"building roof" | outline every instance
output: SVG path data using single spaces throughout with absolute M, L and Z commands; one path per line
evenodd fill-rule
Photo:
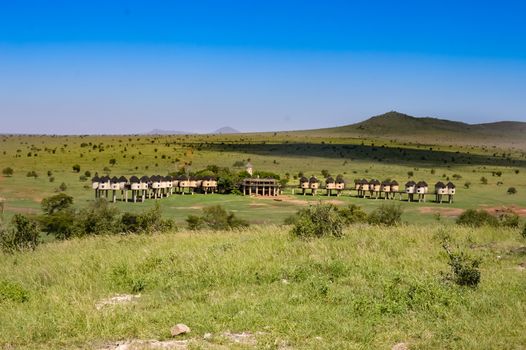
M 447 189 L 448 188 L 454 189 L 456 187 L 452 182 L 448 182 L 446 185 Z
M 330 177 L 326 178 L 326 183 L 335 183 L 335 181 L 332 177 L 328 176 Z
M 369 182 L 370 185 L 380 185 L 380 181 L 376 179 L 371 179 Z
M 337 177 L 336 179 L 336 183 L 345 183 L 345 181 L 343 177 Z
M 127 178 L 123 176 L 122 176 L 118 178 L 119 182 L 128 182 Z
M 310 182 L 309 181 L 309 179 L 307 178 L 308 177 L 302 176 L 299 181 L 300 181 L 300 183 Z
M 382 182 L 382 185 L 385 186 L 391 186 L 391 181 L 386 180 Z
M 140 181 L 138 177 L 136 176 L 131 176 L 130 179 L 130 183 L 139 183 Z
M 427 187 L 428 185 L 425 181 L 421 181 L 417 183 L 416 186 L 419 187 Z
M 189 180 L 189 177 L 185 175 L 181 175 L 176 178 L 176 179 L 180 181 L 185 181 Z
M 310 183 L 317 183 L 320 181 L 314 176 L 312 176 L 309 180 Z
M 101 179 L 97 176 L 95 176 L 90 180 L 93 182 L 99 182 L 100 180 Z
M 404 185 L 407 187 L 415 186 L 417 184 L 413 181 L 409 181 Z
M 444 188 L 446 187 L 443 182 L 440 181 L 435 184 L 435 188 Z
M 147 176 L 143 176 L 140 178 L 140 182 L 149 182 L 150 180 L 151 179 Z
M 109 182 L 110 180 L 109 176 L 103 176 L 100 178 L 100 182 Z
M 115 176 L 111 178 L 111 182 L 114 183 L 118 183 L 119 181 L 119 179 Z
M 399 184 L 396 180 L 392 180 L 390 184 L 392 186 L 399 186 Z

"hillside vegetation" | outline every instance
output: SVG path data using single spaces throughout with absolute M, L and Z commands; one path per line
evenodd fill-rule
M 508 121 L 479 124 L 471 124 L 429 117 L 419 118 L 393 111 L 376 116 L 359 123 L 338 127 L 305 131 L 307 133 L 323 135 L 345 135 L 355 137 L 375 137 L 383 139 L 393 139 L 418 141 L 441 144 L 467 144 L 472 143 L 491 146 L 490 145 L 522 148 L 526 148 L 526 123 Z
M 193 330 L 184 337 L 193 348 L 213 348 L 221 343 L 228 348 L 325 349 L 390 349 L 395 343 L 404 342 L 412 349 L 485 349 L 520 348 L 526 343 L 526 334 L 523 330 L 526 310 L 526 291 L 524 287 L 525 241 L 516 229 L 402 226 L 387 228 L 355 224 L 346 230 L 343 238 L 326 238 L 307 240 L 292 238 L 287 227 L 272 226 L 251 228 L 241 232 L 180 232 L 171 234 L 94 237 L 46 244 L 31 252 L 0 256 L 0 348 L 101 348 L 118 341 L 134 339 L 166 339 L 170 337 L 170 326 L 183 322 Z M 482 259 L 480 284 L 477 288 L 461 287 L 447 281 L 443 276 L 451 270 L 441 242 L 449 235 L 452 248 Z M 221 336 L 224 332 L 238 333 L 249 332 L 254 338 L 250 344 L 235 344 Z M 101 300 L 120 294 L 137 295 L 130 302 L 101 306 Z

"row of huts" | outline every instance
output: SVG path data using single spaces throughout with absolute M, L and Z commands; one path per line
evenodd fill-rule
M 184 175 L 175 177 L 169 176 L 154 175 L 150 177 L 146 176 L 139 177 L 131 176 L 128 180 L 125 176 L 117 177 L 113 177 L 105 176 L 92 178 L 92 189 L 94 189 L 96 198 L 104 197 L 108 198 L 111 191 L 112 201 L 116 201 L 118 192 L 120 192 L 122 200 L 128 201 L 128 192 L 131 191 L 131 199 L 135 202 L 138 200 L 143 201 L 147 198 L 163 198 L 175 193 L 183 194 L 188 193 L 192 194 L 197 191 L 204 193 L 214 193 L 217 189 L 217 179 L 211 176 L 197 177 L 192 177 Z
M 128 194 L 131 190 L 131 198 L 134 203 L 138 200 L 143 201 L 147 198 L 163 198 L 175 193 L 183 194 L 188 193 L 192 194 L 196 192 L 207 193 L 213 193 L 217 191 L 217 179 L 211 176 L 197 177 L 183 175 L 175 177 L 155 175 L 150 177 L 144 176 L 140 178 L 133 176 L 128 179 L 124 177 L 95 176 L 92 180 L 92 187 L 95 191 L 95 197 L 109 197 L 111 192 L 112 201 L 116 201 L 119 191 L 123 200 L 128 201 Z M 456 187 L 451 181 L 446 184 L 440 181 L 435 184 L 434 193 L 430 193 L 428 184 L 424 181 L 415 182 L 411 181 L 406 182 L 403 191 L 397 180 L 387 180 L 382 182 L 375 179 L 368 180 L 364 179 L 354 180 L 354 186 L 349 190 L 355 190 L 358 197 L 368 197 L 372 198 L 395 199 L 396 195 L 402 200 L 402 195 L 407 195 L 408 201 L 426 201 L 426 195 L 434 194 L 436 202 L 442 202 L 446 200 L 451 203 L 456 192 Z M 282 190 L 278 180 L 271 178 L 245 178 L 240 185 L 244 195 L 278 196 Z M 309 178 L 302 176 L 299 180 L 299 187 L 303 195 L 309 193 L 315 196 L 322 187 L 321 181 L 313 176 Z M 347 188 L 346 183 L 342 177 L 333 178 L 328 176 L 325 180 L 325 189 L 328 196 L 335 194 L 339 197 Z
M 354 181 L 354 188 L 357 192 L 358 197 L 364 198 L 367 196 L 378 198 L 382 197 L 385 199 L 394 199 L 397 194 L 401 200 L 402 194 L 407 194 L 409 201 L 415 201 L 415 195 L 418 201 L 426 201 L 426 195 L 430 194 L 428 182 L 422 181 L 417 182 L 409 181 L 405 184 L 404 190 L 400 190 L 400 184 L 395 180 L 387 180 L 382 182 L 376 179 L 367 180 L 365 179 L 358 179 Z M 456 191 L 456 187 L 452 182 L 444 183 L 440 181 L 434 185 L 436 201 L 441 203 L 447 197 L 447 202 L 452 202 Z M 346 188 L 346 184 L 342 177 L 336 178 L 328 177 L 325 181 L 326 194 L 329 196 L 335 193 L 339 196 Z M 321 186 L 321 182 L 314 175 L 311 178 L 301 177 L 299 181 L 299 186 L 305 196 L 308 190 L 312 195 L 316 195 Z

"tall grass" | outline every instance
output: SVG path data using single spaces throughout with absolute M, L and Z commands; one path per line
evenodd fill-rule
M 0 347 L 29 348 L 93 348 L 110 340 L 168 338 L 170 326 L 182 322 L 193 328 L 188 337 L 202 338 L 203 333 L 259 331 L 258 346 L 272 348 L 283 341 L 295 348 L 320 349 L 339 349 L 388 348 L 401 340 L 416 348 L 519 348 L 526 343 L 526 335 L 523 331 L 526 311 L 526 290 L 524 286 L 524 272 L 516 267 L 526 258 L 511 251 L 525 244 L 517 229 L 400 226 L 389 228 L 355 225 L 346 230 L 343 239 L 323 238 L 308 241 L 293 239 L 288 228 L 275 226 L 255 227 L 242 231 L 208 232 L 204 231 L 157 235 L 93 237 L 44 244 L 34 252 L 0 255 L 0 282 L 21 291 L 25 298 L 0 299 Z M 449 271 L 448 259 L 441 246 L 441 235 L 447 229 L 454 245 L 481 259 L 482 280 L 478 289 L 465 288 L 444 282 L 440 273 Z M 132 303 L 96 310 L 97 301 L 118 293 L 140 293 L 141 297 Z

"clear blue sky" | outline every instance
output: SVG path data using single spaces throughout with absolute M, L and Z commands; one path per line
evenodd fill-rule
M 386 111 L 395 110 L 418 116 L 435 116 L 474 123 L 501 120 L 526 120 L 526 1 L 272 1 L 176 1 L 18 0 L 0 2 L 0 132 L 61 133 L 136 133 L 160 129 L 206 132 L 228 125 L 244 131 L 299 129 L 349 124 Z

